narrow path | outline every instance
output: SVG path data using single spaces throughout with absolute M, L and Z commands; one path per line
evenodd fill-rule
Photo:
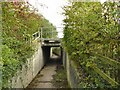
M 35 78 L 30 84 L 27 88 L 57 88 L 53 85 L 52 81 L 53 79 L 53 75 L 57 74 L 56 73 L 56 67 L 58 63 L 57 59 L 55 58 L 57 57 L 55 57 L 51 59 L 49 63 L 45 66 L 44 67 L 40 72 L 39 74 L 38 72 L 38 74 Z

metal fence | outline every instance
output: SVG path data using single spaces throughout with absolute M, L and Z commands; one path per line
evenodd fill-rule
M 61 31 L 57 31 L 53 28 L 46 27 L 42 27 L 41 29 L 40 27 L 40 30 L 36 32 L 32 35 L 32 40 L 34 40 L 38 38 L 43 39 L 59 39 L 58 34 L 61 34 L 62 36 L 62 31 L 60 30 Z M 58 28 L 60 28 L 59 26 Z
M 43 39 L 50 39 L 57 38 L 58 32 L 54 29 L 52 28 L 42 27 L 40 31 L 40 38 Z

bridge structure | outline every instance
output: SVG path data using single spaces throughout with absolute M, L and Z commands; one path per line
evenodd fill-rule
M 52 28 L 46 27 L 42 27 L 39 31 L 33 34 L 33 38 L 36 39 L 38 39 L 38 37 L 41 43 L 42 47 L 46 46 L 47 48 L 47 46 L 50 47 L 61 47 L 61 38 L 59 38 L 57 37 L 58 33 L 62 33 L 60 32 L 62 31 L 58 32 Z
M 51 48 L 56 47 L 60 48 L 60 59 L 62 62 L 63 54 L 63 49 L 61 43 L 61 38 L 58 38 L 58 33 L 62 33 L 62 31 L 59 31 L 59 32 L 54 29 L 56 28 L 45 27 L 43 27 L 39 29 L 38 32 L 34 33 L 33 36 L 34 41 L 35 40 L 39 40 L 40 42 L 41 47 L 42 49 L 43 55 L 45 62 L 49 62 L 50 58 L 50 57 L 52 54 L 53 49 Z M 61 28 L 60 26 L 59 28 Z

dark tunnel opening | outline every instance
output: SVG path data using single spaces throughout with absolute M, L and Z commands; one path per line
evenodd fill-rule
M 63 55 L 63 51 L 62 47 L 54 47 L 48 46 L 44 46 L 42 47 L 43 55 L 44 63 L 45 65 L 51 63 L 57 63 L 62 64 L 63 63 L 62 59 Z

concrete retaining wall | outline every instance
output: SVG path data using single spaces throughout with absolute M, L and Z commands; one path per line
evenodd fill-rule
M 42 68 L 44 65 L 45 64 L 43 56 L 43 52 L 40 44 L 39 46 L 35 53 L 32 57 L 33 58 L 28 59 L 26 64 L 22 66 L 22 70 L 18 70 L 18 71 L 14 77 L 10 80 L 11 87 L 14 88 L 24 88 L 28 86 L 28 85 L 33 79 Z
M 79 88 L 79 81 L 80 83 L 79 78 L 79 73 L 77 71 L 77 67 L 75 63 L 73 62 L 75 61 L 70 60 L 68 55 L 66 53 L 65 55 L 67 56 L 63 57 L 67 59 L 64 59 L 64 63 L 66 64 L 67 78 L 69 86 L 74 89 L 75 88 Z
M 62 58 L 64 68 L 66 68 L 67 64 L 66 66 L 66 61 L 67 57 L 66 53 L 63 48 L 62 55 L 63 55 Z

